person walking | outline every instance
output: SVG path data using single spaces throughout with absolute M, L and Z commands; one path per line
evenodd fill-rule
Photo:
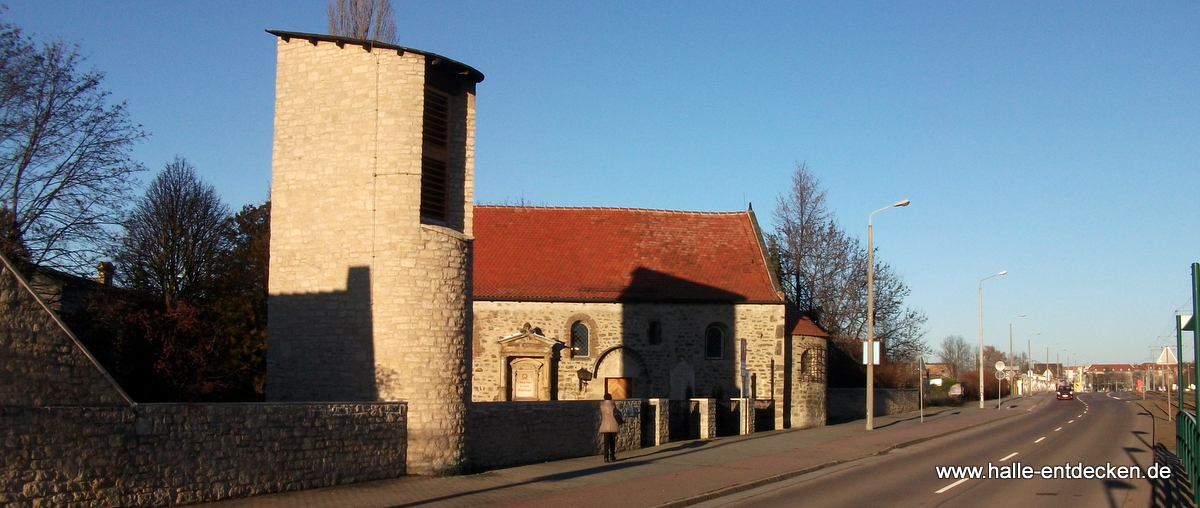
M 612 394 L 605 393 L 603 402 L 600 404 L 601 422 L 599 431 L 603 438 L 604 454 L 604 458 L 605 462 L 615 462 L 615 440 L 616 434 L 619 430 L 619 425 L 616 419 L 616 406 L 612 399 Z

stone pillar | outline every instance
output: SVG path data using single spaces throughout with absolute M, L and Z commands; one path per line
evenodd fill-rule
M 653 427 L 654 437 L 654 446 L 660 446 L 669 442 L 670 408 L 670 399 L 664 398 L 651 398 L 648 403 L 655 408 L 655 417 L 654 421 L 650 423 Z
M 739 414 L 740 418 L 739 425 L 739 431 L 740 435 L 747 435 L 755 432 L 755 399 L 747 397 L 738 399 L 740 409 Z
M 717 437 L 717 430 L 716 399 L 708 398 L 693 398 L 691 400 L 699 403 L 700 431 L 699 439 L 710 439 Z

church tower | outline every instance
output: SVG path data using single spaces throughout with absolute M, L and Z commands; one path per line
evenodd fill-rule
M 484 76 L 473 68 L 435 54 L 379 42 L 303 33 L 268 31 L 278 38 L 276 93 L 271 197 L 272 206 L 266 394 L 269 401 L 407 401 L 407 473 L 432 474 L 458 471 L 464 464 L 464 436 L 470 372 L 471 268 L 475 86 Z

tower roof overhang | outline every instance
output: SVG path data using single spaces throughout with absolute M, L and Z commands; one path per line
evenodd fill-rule
M 434 53 L 383 42 L 322 34 L 318 34 L 277 30 L 265 30 L 288 43 L 292 39 L 300 39 L 308 41 L 314 44 L 318 42 L 331 42 L 343 46 L 348 44 L 360 46 L 368 51 L 381 50 L 392 50 L 402 53 L 412 53 L 424 55 L 433 65 L 445 65 L 452 73 L 460 75 L 475 84 L 484 81 L 484 75 L 479 71 L 467 65 L 457 61 Z

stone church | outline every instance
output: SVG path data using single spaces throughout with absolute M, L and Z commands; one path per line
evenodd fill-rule
M 472 345 L 472 397 L 474 401 L 599 399 L 607 392 L 618 398 L 717 398 L 742 397 L 772 402 L 777 428 L 814 425 L 816 418 L 808 404 L 823 405 L 825 333 L 808 320 L 789 315 L 776 276 L 771 272 L 754 212 L 698 212 L 613 208 L 474 207 L 474 285 Z M 795 365 L 795 373 L 784 372 L 788 365 Z M 792 361 L 804 355 L 808 363 Z
M 272 180 L 272 235 L 270 259 L 266 393 L 268 401 L 406 401 L 408 473 L 457 472 L 467 461 L 468 409 L 488 401 L 594 399 L 608 392 L 620 397 L 753 397 L 771 404 L 777 428 L 824 424 L 825 335 L 809 321 L 789 315 L 769 265 L 753 213 L 676 212 L 652 210 L 493 207 L 473 205 L 475 90 L 485 76 L 469 66 L 433 53 L 383 43 L 316 34 L 270 31 L 278 40 Z

